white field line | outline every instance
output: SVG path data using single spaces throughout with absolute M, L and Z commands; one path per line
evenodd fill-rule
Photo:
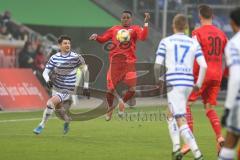
M 0 123 L 15 122 L 19 122 L 26 121 L 31 121 L 40 120 L 43 118 L 27 118 L 25 119 L 12 119 L 4 120 L 0 120 Z M 52 119 L 56 119 L 56 117 L 52 117 L 54 118 L 49 118 Z

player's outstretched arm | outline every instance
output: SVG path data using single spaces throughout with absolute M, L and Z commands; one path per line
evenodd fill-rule
M 89 38 L 89 40 L 94 40 L 99 42 L 102 43 L 106 42 L 112 39 L 112 34 L 113 28 L 112 30 L 113 27 L 107 30 L 107 31 L 100 35 L 96 34 L 97 33 L 92 34 Z
M 143 41 L 147 39 L 148 35 L 148 29 L 149 31 L 148 27 L 149 23 L 148 25 L 150 18 L 150 14 L 149 13 L 145 13 L 144 24 L 143 28 L 139 27 L 137 30 L 137 33 L 138 39 Z

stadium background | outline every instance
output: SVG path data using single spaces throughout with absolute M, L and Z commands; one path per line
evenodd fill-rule
M 42 92 L 42 88 L 38 86 L 40 84 L 46 89 L 45 85 L 40 75 L 42 70 L 34 62 L 37 56 L 37 48 L 40 44 L 43 57 L 45 63 L 50 52 L 56 48 L 56 39 L 59 35 L 64 34 L 70 35 L 73 39 L 73 49 L 79 53 L 95 55 L 104 61 L 104 66 L 95 82 L 90 86 L 100 89 L 105 89 L 106 83 L 105 77 L 108 64 L 108 53 L 104 51 L 103 46 L 94 42 L 88 41 L 88 37 L 93 33 L 103 33 L 107 28 L 120 23 L 119 19 L 121 12 L 126 9 L 133 11 L 134 15 L 134 23 L 142 25 L 144 12 L 150 12 L 151 16 L 150 33 L 148 40 L 145 42 L 139 42 L 137 48 L 138 62 L 146 62 L 153 63 L 155 58 L 155 51 L 161 38 L 171 34 L 171 25 L 172 19 L 175 14 L 180 12 L 188 15 L 190 26 L 189 33 L 199 24 L 197 14 L 197 5 L 203 3 L 209 4 L 213 7 L 215 15 L 213 23 L 226 32 L 229 38 L 233 35 L 229 23 L 228 13 L 233 8 L 240 5 L 240 1 L 236 0 L 198 0 L 194 1 L 188 0 L 120 0 L 76 0 L 60 1 L 54 0 L 50 1 L 44 0 L 39 1 L 23 0 L 21 2 L 16 0 L 0 0 L 0 70 L 1 74 L 0 79 L 1 84 L 0 93 L 0 108 L 5 114 L 0 114 L 0 126 L 5 127 L 5 132 L 0 133 L 0 137 L 4 139 L 8 132 L 15 132 L 8 127 L 9 120 L 24 118 L 32 118 L 41 116 L 41 112 L 38 112 L 39 109 L 44 108 L 46 97 L 35 104 L 33 100 L 26 104 L 26 99 L 34 99 L 35 94 L 24 97 L 18 101 L 3 94 L 5 84 L 13 85 L 22 82 L 35 81 L 37 77 L 40 83 L 34 84 L 44 96 L 48 90 Z M 29 55 L 30 59 L 32 58 L 33 62 L 27 65 L 21 64 L 20 59 L 24 51 L 23 48 L 26 43 L 32 44 L 32 49 Z M 155 109 L 149 111 L 156 111 L 154 106 L 158 106 L 159 97 L 140 99 L 137 106 L 150 106 Z M 25 78 L 19 78 L 11 70 L 27 68 L 32 70 L 32 74 L 22 74 Z M 18 141 L 18 134 L 28 137 L 27 130 L 31 130 L 33 125 L 31 123 L 29 127 L 22 130 L 17 128 L 19 132 L 11 137 Z M 198 136 L 207 140 L 200 143 L 207 143 L 211 136 L 207 135 L 203 132 L 199 132 Z M 7 154 L 0 155 L 0 159 L 16 159 L 18 158 L 10 155 L 6 149 Z M 3 111 L 24 111 L 29 109 L 38 111 L 25 113 L 12 112 L 8 113 Z M 196 118 L 202 127 L 206 127 L 205 122 L 201 116 Z M 225 92 L 224 90 L 219 94 L 220 104 L 224 101 Z M 11 12 L 11 20 L 3 18 L 6 11 Z M 94 132 L 94 129 L 85 123 L 82 128 Z M 146 127 L 153 127 L 153 133 L 157 130 L 153 123 Z M 128 125 L 124 122 L 119 126 L 123 127 L 125 125 L 131 128 L 133 124 Z M 83 106 L 89 105 L 89 102 L 84 103 L 86 100 L 83 99 L 84 102 L 79 104 Z M 95 124 L 94 121 L 89 124 L 94 126 L 102 123 L 98 121 Z M 7 141 L 3 141 L 1 146 L 12 147 L 7 145 Z M 24 153 L 25 159 L 37 158 L 33 156 L 26 156 Z M 3 32 L 5 25 L 8 29 L 8 33 Z M 210 158 L 215 156 L 211 153 L 206 153 Z M 197 106 L 195 113 L 202 112 Z M 33 75 L 35 79 L 26 80 Z M 118 119 L 113 125 L 121 123 Z M 143 128 L 142 133 L 149 134 Z M 126 159 L 131 159 L 132 154 L 128 158 L 119 156 Z M 129 135 L 133 135 L 138 131 L 134 131 Z M 166 127 L 160 131 L 166 132 Z M 56 133 L 46 132 L 49 134 L 55 135 Z M 136 141 L 142 141 L 139 136 Z M 6 91 L 11 92 L 5 85 Z M 10 79 L 14 79 L 14 82 L 10 83 Z M 74 136 L 78 136 L 75 129 Z M 142 159 L 149 159 L 143 155 Z M 219 115 L 222 109 L 218 108 Z M 113 153 L 113 159 L 122 159 L 116 158 Z M 6 102 L 2 103 L 7 99 L 11 99 Z M 56 125 L 54 121 L 51 125 Z M 150 136 L 155 136 L 158 134 L 153 134 Z M 122 144 L 121 148 L 124 148 L 124 144 Z M 1 154 L 5 150 L 0 150 Z M 17 152 L 19 156 L 23 154 Z M 89 159 L 86 155 L 84 159 Z M 102 155 L 102 159 L 107 158 Z M 15 94 L 15 98 L 19 95 Z M 7 104 L 10 106 L 3 106 Z M 210 152 L 215 150 L 213 148 Z M 137 124 L 138 126 L 143 124 Z

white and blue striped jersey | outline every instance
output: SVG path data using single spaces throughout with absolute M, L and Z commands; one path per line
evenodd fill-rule
M 73 92 L 75 88 L 77 68 L 81 65 L 86 63 L 85 62 L 82 56 L 76 53 L 72 52 L 70 52 L 66 54 L 62 54 L 59 52 L 50 57 L 50 58 L 47 64 L 43 73 L 43 76 L 46 82 L 50 81 L 49 80 L 53 82 L 53 89 L 60 92 L 62 91 Z M 49 75 L 50 73 L 50 77 Z
M 156 63 L 161 65 L 165 65 L 167 69 L 165 76 L 166 76 L 167 85 L 170 86 L 178 86 L 193 87 L 194 83 L 193 71 L 193 67 L 194 59 L 196 59 L 199 65 L 207 67 L 206 64 L 201 48 L 198 42 L 194 39 L 187 36 L 182 33 L 177 33 L 165 38 L 160 41 L 156 54 Z M 204 74 L 202 78 L 201 77 L 200 87 L 204 78 Z
M 229 68 L 229 76 L 228 87 L 227 96 L 225 104 L 226 107 L 230 109 L 235 106 L 238 101 L 240 105 L 240 78 L 239 74 L 240 68 L 240 48 L 239 44 L 240 40 L 240 32 L 238 32 L 227 44 L 225 49 L 226 61 Z

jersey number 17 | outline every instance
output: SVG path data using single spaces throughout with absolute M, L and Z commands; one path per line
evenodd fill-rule
M 175 56 L 175 62 L 179 64 L 179 63 L 182 64 L 184 63 L 184 60 L 190 48 L 190 46 L 186 45 L 179 45 L 175 44 L 174 46 Z M 182 53 L 179 51 L 183 51 Z

